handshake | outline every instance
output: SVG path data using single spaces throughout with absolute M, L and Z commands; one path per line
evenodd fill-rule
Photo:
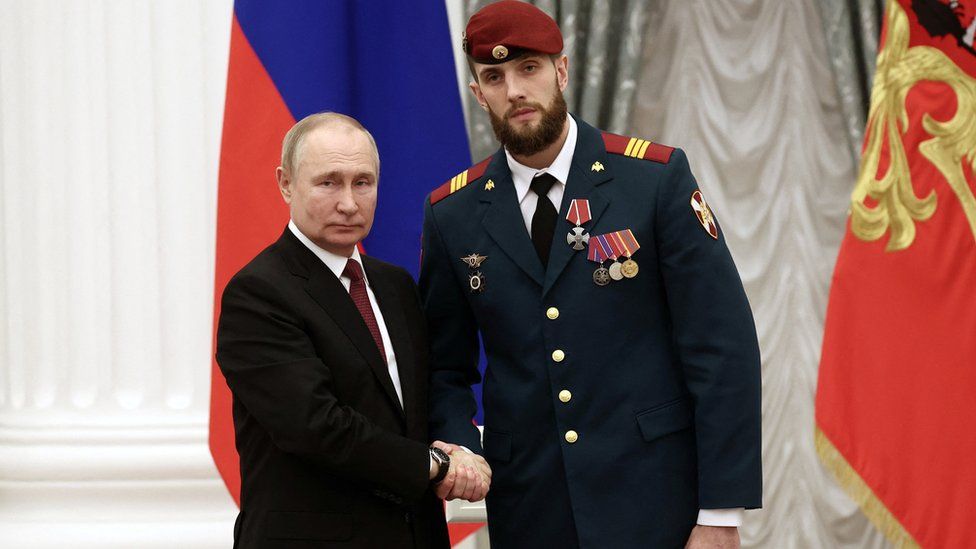
M 446 476 L 434 486 L 435 492 L 438 497 L 445 500 L 461 499 L 473 502 L 483 500 L 489 491 L 491 480 L 491 470 L 484 458 L 466 450 L 460 446 L 439 441 L 435 441 L 432 445 L 450 456 L 450 464 Z

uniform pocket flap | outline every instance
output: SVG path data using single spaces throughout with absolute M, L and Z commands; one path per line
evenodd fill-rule
M 692 402 L 688 395 L 677 400 L 640 412 L 636 416 L 636 420 L 644 440 L 648 442 L 667 434 L 691 427 L 693 423 L 694 416 Z
M 352 536 L 352 520 L 351 515 L 346 514 L 299 512 L 269 512 L 267 516 L 267 538 L 272 539 L 329 540 L 349 540 Z
M 510 434 L 490 430 L 486 428 L 483 434 L 483 440 L 484 456 L 495 461 L 506 462 L 510 460 L 512 438 Z

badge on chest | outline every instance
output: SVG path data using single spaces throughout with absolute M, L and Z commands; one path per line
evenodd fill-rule
M 479 269 L 481 265 L 487 258 L 487 256 L 483 256 L 476 253 L 471 254 L 460 259 L 471 269 L 468 275 L 469 288 L 472 293 L 479 293 L 484 291 L 485 283 L 485 278 L 483 273 Z

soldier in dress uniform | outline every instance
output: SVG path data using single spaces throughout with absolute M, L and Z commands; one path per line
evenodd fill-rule
M 562 94 L 570 78 L 561 33 L 553 19 L 531 4 L 505 0 L 487 6 L 469 18 L 463 42 L 474 80 L 470 87 L 489 116 L 502 147 L 492 156 L 459 174 L 429 194 L 425 212 L 420 289 L 431 332 L 430 436 L 483 453 L 494 472 L 487 502 L 492 547 L 625 548 L 736 547 L 743 510 L 761 507 L 760 356 L 749 304 L 722 232 L 692 174 L 683 151 L 648 140 L 605 133 L 568 113 Z M 472 421 L 477 405 L 470 385 L 478 382 L 479 333 L 488 361 L 483 388 L 484 424 L 483 444 Z

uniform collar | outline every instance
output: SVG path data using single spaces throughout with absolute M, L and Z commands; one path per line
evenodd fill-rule
M 354 247 L 353 252 L 351 257 L 347 257 L 330 252 L 318 246 L 299 230 L 293 220 L 289 220 L 288 229 L 296 236 L 296 238 L 319 258 L 338 279 L 341 279 L 344 270 L 349 259 L 355 259 L 362 268 L 363 264 L 358 248 Z M 363 274 L 366 285 L 370 285 L 363 268 Z
M 568 178 L 574 153 L 576 148 L 578 131 L 577 124 L 572 116 L 566 115 L 569 126 L 567 137 L 559 153 L 550 166 L 542 169 L 538 169 L 526 166 L 516 161 L 509 151 L 505 150 L 506 160 L 512 175 L 513 183 L 515 187 L 518 203 L 522 202 L 528 192 L 532 179 L 542 173 L 548 173 L 557 179 L 564 188 Z

